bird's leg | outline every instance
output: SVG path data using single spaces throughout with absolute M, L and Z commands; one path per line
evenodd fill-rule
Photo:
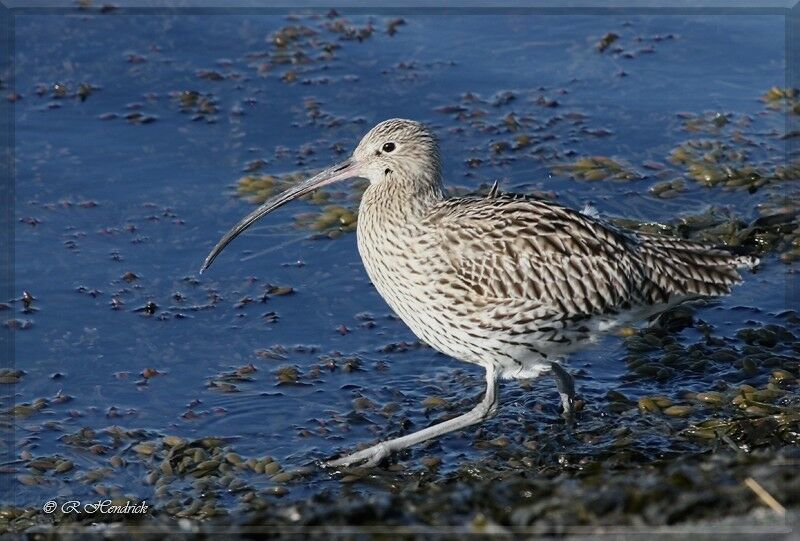
M 574 378 L 559 364 L 555 362 L 551 362 L 551 369 L 561 400 L 563 408 L 563 416 L 569 424 L 573 421 L 573 409 L 575 394 Z
M 480 422 L 492 415 L 497 410 L 498 400 L 497 396 L 498 386 L 496 371 L 493 365 L 488 365 L 486 372 L 486 392 L 482 400 L 475 408 L 464 414 L 401 437 L 379 443 L 361 451 L 333 460 L 323 463 L 325 467 L 349 466 L 362 461 L 366 467 L 374 466 L 392 453 L 409 447 L 421 442 L 429 440 L 450 432 L 455 431 Z

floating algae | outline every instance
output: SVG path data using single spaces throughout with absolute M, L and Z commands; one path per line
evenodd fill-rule
M 351 183 L 352 189 L 349 194 L 333 193 L 322 190 L 318 190 L 301 198 L 314 205 L 318 209 L 296 215 L 295 222 L 298 227 L 316 232 L 330 238 L 338 236 L 344 233 L 355 231 L 357 218 L 357 208 L 361 195 L 369 183 L 360 179 Z M 310 176 L 299 172 L 278 177 L 271 175 L 248 175 L 241 178 L 237 184 L 237 196 L 246 197 L 251 203 L 260 204 Z
M 713 186 L 720 185 L 731 188 L 747 188 L 751 193 L 769 182 L 768 174 L 763 170 L 747 163 L 748 158 L 745 152 L 738 147 L 716 140 L 690 140 L 673 149 L 668 159 L 672 164 L 683 166 L 686 170 L 687 177 L 705 186 Z
M 733 120 L 733 115 L 729 113 L 711 112 L 708 112 L 698 115 L 687 114 L 682 116 L 683 125 L 685 130 L 689 132 L 698 132 L 714 134 L 718 134 Z
M 766 91 L 762 96 L 762 99 L 770 109 L 783 110 L 789 110 L 795 114 L 800 114 L 800 102 L 798 102 L 798 89 L 789 87 L 784 88 L 776 86 Z
M 247 198 L 251 203 L 258 204 L 262 203 L 271 197 L 284 191 L 293 185 L 298 183 L 306 178 L 302 173 L 293 173 L 278 177 L 271 175 L 247 175 L 241 178 L 237 182 L 236 192 L 238 196 Z M 305 195 L 305 200 L 309 197 Z
M 611 180 L 629 181 L 640 178 L 640 175 L 628 167 L 610 158 L 602 156 L 594 156 L 592 157 L 583 157 L 570 164 L 560 164 L 552 167 L 553 172 L 557 174 L 567 174 L 578 180 L 592 181 Z
M 595 46 L 598 52 L 603 53 L 608 47 L 619 39 L 619 35 L 613 32 L 607 33 L 599 40 Z
M 297 223 L 302 227 L 304 226 L 321 233 L 342 232 L 348 232 L 355 231 L 356 225 L 356 214 L 352 209 L 337 205 L 328 205 L 323 207 L 319 213 L 310 213 L 302 215 L 297 219 Z
M 686 191 L 686 182 L 682 179 L 676 179 L 676 180 L 661 182 L 654 185 L 650 188 L 650 192 L 655 196 L 659 198 L 666 199 L 679 196 L 681 193 Z

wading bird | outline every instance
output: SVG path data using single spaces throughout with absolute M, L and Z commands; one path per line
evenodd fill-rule
M 549 371 L 555 376 L 566 415 L 570 415 L 574 388 L 571 376 L 558 364 L 565 356 L 592 343 L 603 332 L 653 316 L 682 301 L 700 296 L 718 296 L 730 293 L 730 286 L 742 280 L 736 268 L 755 265 L 758 260 L 735 256 L 725 250 L 690 241 L 628 231 L 553 202 L 526 195 L 499 192 L 496 184 L 488 194 L 448 198 L 444 189 L 437 141 L 432 132 L 416 121 L 393 119 L 381 122 L 366 134 L 348 159 L 266 201 L 225 234 L 204 261 L 202 273 L 234 238 L 270 211 L 318 188 L 358 176 L 370 180 L 358 210 L 357 244 L 369 277 L 383 298 L 418 337 L 445 355 L 484 367 L 487 387 L 482 401 L 469 412 L 396 439 L 392 439 L 329 462 L 327 466 L 374 465 L 393 452 L 480 422 L 495 413 L 498 403 L 498 379 L 532 378 Z

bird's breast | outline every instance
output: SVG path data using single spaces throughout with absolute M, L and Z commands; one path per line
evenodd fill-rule
M 417 336 L 438 350 L 449 355 L 464 358 L 463 352 L 453 350 L 447 338 L 455 323 L 456 315 L 448 304 L 448 300 L 439 293 L 436 286 L 446 269 L 441 256 L 440 248 L 432 238 L 432 233 L 424 228 L 419 222 L 391 209 L 363 202 L 359 210 L 357 233 L 359 252 L 368 275 L 374 286 L 392 309 Z
M 425 271 L 418 253 L 420 237 L 424 234 L 419 227 L 388 209 L 380 208 L 375 205 L 362 203 L 359 213 L 357 228 L 358 246 L 359 252 L 369 277 L 379 292 L 396 311 L 404 310 L 406 305 L 421 302 Z

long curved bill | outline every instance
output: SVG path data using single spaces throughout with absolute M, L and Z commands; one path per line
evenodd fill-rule
M 207 256 L 200 270 L 200 274 L 209 267 L 224 248 L 240 234 L 262 217 L 281 206 L 318 188 L 340 181 L 359 176 L 358 162 L 351 158 L 345 161 L 333 166 L 310 178 L 269 199 L 259 207 L 244 218 L 224 235 Z

